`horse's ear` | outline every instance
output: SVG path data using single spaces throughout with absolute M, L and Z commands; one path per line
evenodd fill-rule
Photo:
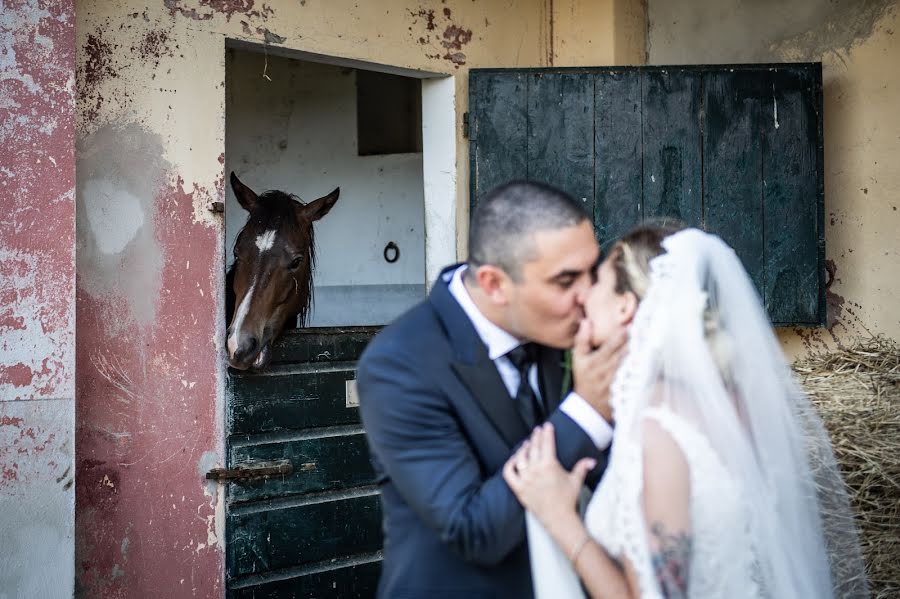
M 251 212 L 257 207 L 258 197 L 251 189 L 240 181 L 233 171 L 230 173 L 230 179 L 231 185 L 236 197 L 243 208 L 249 212 Z
M 318 220 L 327 215 L 338 199 L 340 194 L 340 188 L 338 187 L 330 193 L 302 207 L 301 212 L 302 216 L 310 222 Z

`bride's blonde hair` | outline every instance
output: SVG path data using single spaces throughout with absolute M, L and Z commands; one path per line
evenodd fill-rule
M 666 252 L 661 243 L 665 238 L 683 229 L 683 225 L 661 223 L 644 225 L 635 228 L 613 244 L 609 251 L 609 258 L 616 277 L 615 292 L 619 294 L 632 292 L 640 302 L 645 296 L 650 282 L 650 262 L 656 257 Z M 716 309 L 708 304 L 704 312 L 704 334 L 711 354 L 726 385 L 731 381 L 731 360 L 733 353 L 733 342 L 723 327 Z

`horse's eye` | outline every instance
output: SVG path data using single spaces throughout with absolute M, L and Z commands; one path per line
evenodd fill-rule
M 288 266 L 288 269 L 293 270 L 297 268 L 301 265 L 303 261 L 303 257 L 302 256 L 298 256 L 291 261 Z

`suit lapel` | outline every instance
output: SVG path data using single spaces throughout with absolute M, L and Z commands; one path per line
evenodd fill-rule
M 489 360 L 485 351 L 485 360 L 472 364 L 457 362 L 451 366 L 472 394 L 481 408 L 492 423 L 511 447 L 519 443 L 528 433 L 524 422 L 515 407 L 514 401 L 510 396 L 493 362 Z
M 510 447 L 517 445 L 528 433 L 527 427 L 515 407 L 514 403 L 494 363 L 490 360 L 485 347 L 466 314 L 449 291 L 448 285 L 444 279 L 444 274 L 456 269 L 459 265 L 447 267 L 433 287 L 429 298 L 444 325 L 448 337 L 456 352 L 457 359 L 451 365 L 454 371 L 470 392 L 478 405 Z

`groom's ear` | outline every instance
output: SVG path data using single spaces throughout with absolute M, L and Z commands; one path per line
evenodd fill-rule
M 495 305 L 506 305 L 508 301 L 506 289 L 509 276 L 501 269 L 492 265 L 480 265 L 475 272 L 475 279 L 478 286 L 482 293 Z

